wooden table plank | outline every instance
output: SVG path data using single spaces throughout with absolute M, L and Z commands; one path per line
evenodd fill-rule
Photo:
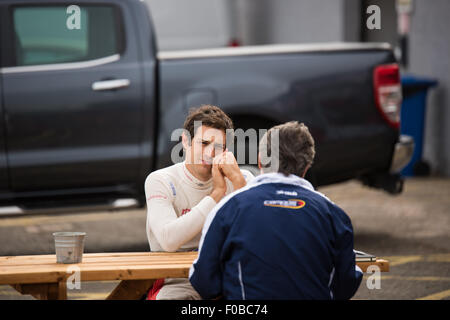
M 369 266 L 373 265 L 377 265 L 380 269 L 381 272 L 389 272 L 389 262 L 386 260 L 381 259 L 377 259 L 376 263 L 372 262 L 357 262 L 357 265 L 361 268 L 364 273 L 366 272 Z
M 90 262 L 84 261 L 81 263 L 72 264 L 70 265 L 85 266 L 92 266 L 96 265 L 100 266 L 105 265 L 118 265 L 122 264 L 124 265 L 137 263 L 135 264 L 159 264 L 182 263 L 193 263 L 193 258 L 187 259 L 176 259 L 178 260 L 170 259 L 157 259 L 151 258 L 153 259 L 133 260 L 122 260 L 118 259 L 109 261 L 88 261 Z M 0 265 L 0 268 L 27 268 L 31 269 L 35 267 L 46 266 L 53 266 L 51 267 L 59 266 L 65 264 L 58 264 L 56 262 L 44 261 L 42 263 L 28 264 L 10 264 Z
M 61 281 L 57 283 L 50 283 L 28 284 L 20 284 L 10 285 L 21 294 L 29 294 L 37 299 L 42 300 L 67 300 L 67 294 L 66 281 Z
M 115 257 L 119 258 L 134 257 L 145 257 L 166 256 L 173 257 L 174 254 L 178 257 L 187 256 L 191 256 L 198 253 L 197 251 L 188 251 L 184 252 L 123 252 L 101 253 L 84 253 L 82 258 L 108 258 Z M 39 260 L 49 258 L 55 258 L 56 256 L 54 253 L 49 255 L 33 255 L 11 256 L 0 256 L 0 265 L 5 261 L 13 259 L 14 260 Z
M 147 293 L 150 287 L 151 287 L 155 280 L 122 280 L 106 299 L 109 300 L 136 300 L 140 299 L 143 295 Z
M 190 264 L 183 265 L 134 266 L 122 267 L 113 266 L 102 268 L 80 268 L 81 275 L 80 276 L 81 281 L 96 281 L 119 280 L 132 280 L 147 279 L 170 278 L 179 278 L 183 277 L 187 278 L 189 270 Z M 31 283 L 57 282 L 70 275 L 74 272 L 69 273 L 64 270 L 51 272 L 47 270 L 25 271 L 12 272 L 4 275 L 0 269 L 0 284 Z
M 58 283 L 64 280 L 73 273 L 73 269 L 69 274 L 67 269 L 75 266 L 79 268 L 81 281 L 127 280 L 145 280 L 163 278 L 173 278 L 188 277 L 189 269 L 199 252 L 187 252 L 167 253 L 145 252 L 143 253 L 106 253 L 92 254 L 88 253 L 83 255 L 83 262 L 78 264 L 56 264 L 56 255 L 32 256 L 0 257 L 0 284 L 54 283 Z M 380 259 L 377 263 L 383 273 L 389 271 L 389 262 Z M 366 272 L 368 266 L 375 263 L 368 262 L 358 262 L 357 264 Z
M 125 253 L 121 254 L 113 254 L 100 256 L 96 254 L 83 254 L 83 264 L 96 262 L 121 261 L 162 261 L 166 259 L 173 261 L 174 259 L 179 260 L 192 260 L 192 255 L 197 254 L 196 252 L 184 253 L 176 253 L 176 258 L 174 258 L 173 253 L 152 253 L 148 252 L 144 254 L 134 255 L 129 255 Z M 0 266 L 9 265 L 25 265 L 48 264 L 56 263 L 56 255 L 44 255 L 42 256 L 18 256 L 0 257 Z

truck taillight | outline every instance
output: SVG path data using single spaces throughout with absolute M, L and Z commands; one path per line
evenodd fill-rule
M 402 99 L 402 90 L 400 80 L 399 68 L 397 64 L 389 64 L 387 65 L 383 65 L 377 66 L 374 70 L 374 91 L 376 104 L 383 117 L 391 127 L 400 128 L 400 115 Z

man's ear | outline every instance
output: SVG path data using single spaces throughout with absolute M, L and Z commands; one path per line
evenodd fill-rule
M 260 174 L 264 174 L 261 163 L 261 157 L 259 151 L 258 154 L 258 158 L 257 163 L 258 161 L 258 167 L 260 170 Z
M 304 178 L 306 174 L 310 167 L 309 164 L 305 169 L 303 173 L 302 178 Z
M 191 142 L 190 140 L 191 140 L 189 136 L 190 136 L 188 132 L 187 131 L 183 131 L 182 134 L 182 142 L 183 148 L 186 150 L 189 146 L 190 148 Z

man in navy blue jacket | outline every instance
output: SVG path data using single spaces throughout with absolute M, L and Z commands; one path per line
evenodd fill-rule
M 345 212 L 323 195 L 315 191 L 312 185 L 303 178 L 311 165 L 315 154 L 314 141 L 306 126 L 297 122 L 291 122 L 271 128 L 261 140 L 258 164 L 262 173 L 245 187 L 223 198 L 208 216 L 203 228 L 198 257 L 191 268 L 189 278 L 192 285 L 204 300 L 221 297 L 228 299 L 349 299 L 355 294 L 362 280 L 362 271 L 355 264 L 355 255 L 353 251 L 353 231 L 351 221 Z M 219 163 L 212 164 L 221 167 Z

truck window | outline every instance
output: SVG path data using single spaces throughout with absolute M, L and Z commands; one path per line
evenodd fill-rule
M 15 35 L 15 66 L 22 66 L 62 63 L 84 61 L 91 60 L 113 55 L 121 52 L 123 48 L 123 33 L 119 10 L 111 6 L 80 6 L 67 10 L 69 6 L 22 6 L 13 8 L 12 12 Z

